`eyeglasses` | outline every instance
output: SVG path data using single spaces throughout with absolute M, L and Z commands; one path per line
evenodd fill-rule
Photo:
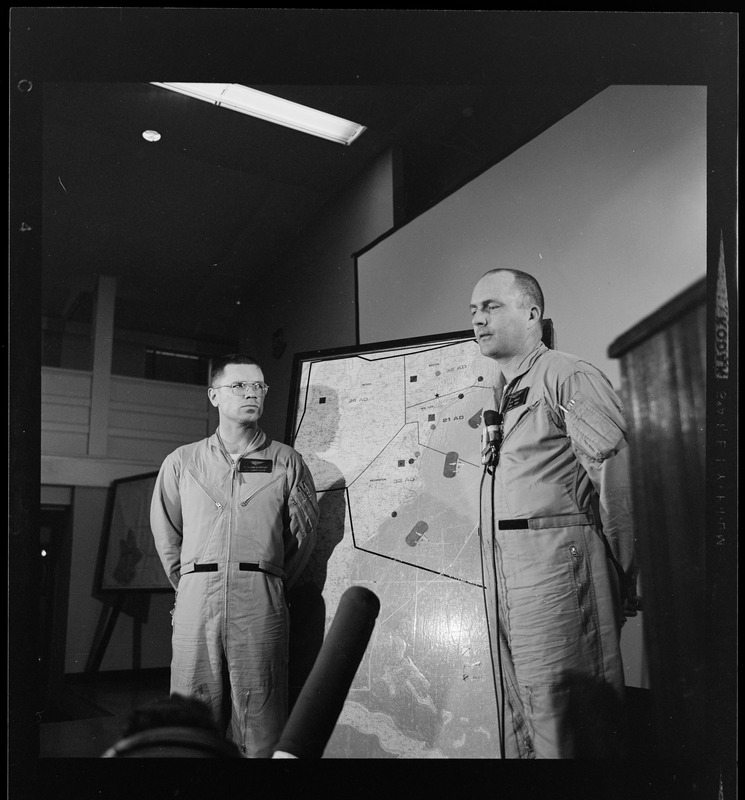
M 262 382 L 235 382 L 231 384 L 211 387 L 215 389 L 224 388 L 230 388 L 233 394 L 240 397 L 244 397 L 249 389 L 253 390 L 256 394 L 265 394 L 268 392 L 269 386 Z

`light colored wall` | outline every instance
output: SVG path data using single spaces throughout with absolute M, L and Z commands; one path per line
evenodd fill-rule
M 112 375 L 108 400 L 107 427 L 105 433 L 106 453 L 92 455 L 88 452 L 89 446 L 92 373 L 83 371 L 42 367 L 41 445 L 42 453 L 41 464 L 42 482 L 46 484 L 108 486 L 112 480 L 157 469 L 166 455 L 180 445 L 203 438 L 212 431 L 214 416 L 204 387 Z
M 614 86 L 608 88 L 449 197 L 359 256 L 361 344 L 469 329 L 469 303 L 473 286 L 486 269 L 511 266 L 534 274 L 545 289 L 546 315 L 554 320 L 558 349 L 583 356 L 604 371 L 617 387 L 620 382 L 620 365 L 606 355 L 609 343 L 706 274 L 706 86 Z

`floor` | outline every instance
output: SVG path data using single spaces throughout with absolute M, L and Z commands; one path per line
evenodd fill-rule
M 41 713 L 40 736 L 40 758 L 98 758 L 120 738 L 129 714 L 135 709 L 168 696 L 169 686 L 169 669 L 132 672 L 105 672 L 92 675 L 67 676 L 63 687 L 54 704 Z M 648 760 L 655 758 L 651 721 L 651 713 L 648 689 L 628 689 L 627 696 L 633 743 L 632 759 Z
M 165 670 L 142 670 L 138 672 L 104 672 L 91 675 L 68 676 L 54 703 L 41 712 L 40 739 L 40 758 L 98 758 L 107 749 L 119 740 L 128 716 L 134 709 L 167 697 L 169 692 L 169 671 Z

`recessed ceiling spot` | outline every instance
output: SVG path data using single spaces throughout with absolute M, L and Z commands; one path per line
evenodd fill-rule
M 146 140 L 152 142 L 158 142 L 161 138 L 161 134 L 154 130 L 146 130 L 142 132 L 142 137 Z

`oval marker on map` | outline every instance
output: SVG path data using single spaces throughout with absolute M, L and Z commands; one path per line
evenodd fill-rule
M 457 466 L 459 458 L 458 453 L 454 451 L 451 451 L 446 454 L 443 471 L 444 478 L 453 478 L 456 474 Z
M 419 520 L 407 535 L 405 540 L 408 545 L 412 547 L 416 546 L 416 545 L 428 529 L 428 524 L 424 521 Z
M 469 426 L 475 429 L 480 427 L 481 423 L 483 408 L 482 408 L 468 420 Z

